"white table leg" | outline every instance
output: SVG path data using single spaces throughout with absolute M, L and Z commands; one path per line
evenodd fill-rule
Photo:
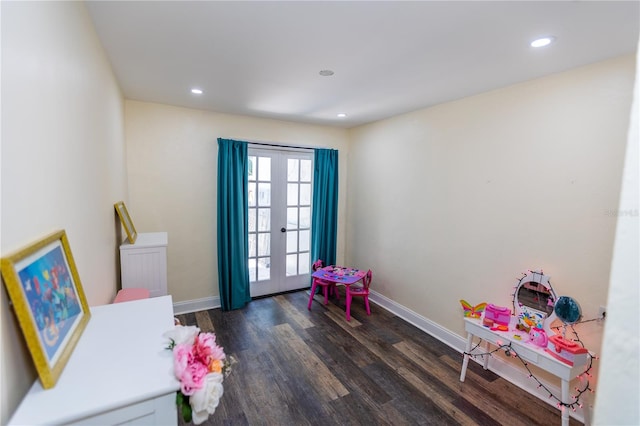
M 569 380 L 561 380 L 562 402 L 569 403 Z M 569 426 L 569 411 L 568 407 L 561 405 L 562 426 Z
M 463 357 L 463 362 L 461 371 L 460 380 L 462 382 L 464 382 L 466 374 L 466 372 L 469 360 L 469 355 L 465 354 Z M 473 334 L 469 333 L 468 334 L 467 342 L 466 346 L 465 353 L 469 353 L 471 349 L 472 345 L 473 338 Z
M 490 349 L 490 343 L 487 339 L 487 341 L 485 341 L 485 355 L 483 355 L 484 360 L 483 365 L 484 370 L 486 370 L 488 369 L 488 365 Z

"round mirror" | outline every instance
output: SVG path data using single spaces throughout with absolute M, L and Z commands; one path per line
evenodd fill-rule
M 538 311 L 543 312 L 548 316 L 552 313 L 554 308 L 553 299 L 549 288 L 540 283 L 534 282 L 526 282 L 519 286 L 517 294 L 517 299 L 519 304 L 532 308 Z
M 555 305 L 554 311 L 557 317 L 564 323 L 569 325 L 578 322 L 582 316 L 581 309 L 579 305 L 576 300 L 571 297 L 567 296 L 561 296 L 558 300 Z
M 528 332 L 533 328 L 539 328 L 545 330 L 546 334 L 551 334 L 550 324 L 555 320 L 556 316 L 554 311 L 554 307 L 557 297 L 549 282 L 549 277 L 538 271 L 530 271 L 520 279 L 514 293 L 514 314 L 517 318 L 517 323 L 516 328 Z

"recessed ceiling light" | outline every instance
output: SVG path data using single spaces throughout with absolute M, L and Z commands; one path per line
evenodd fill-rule
M 347 116 L 347 114 L 345 113 L 339 113 L 338 112 L 337 117 L 342 118 L 348 117 Z
M 322 70 L 318 73 L 322 76 L 330 76 L 334 75 L 334 71 L 326 69 L 327 70 Z
M 539 47 L 543 47 L 548 45 L 552 43 L 555 39 L 555 37 L 551 36 L 547 36 L 549 37 L 545 37 L 539 38 L 535 40 L 530 43 L 531 47 L 535 47 L 535 48 Z
M 192 94 L 196 94 L 198 95 L 203 94 L 203 91 L 200 89 L 196 88 L 192 88 L 191 91 Z

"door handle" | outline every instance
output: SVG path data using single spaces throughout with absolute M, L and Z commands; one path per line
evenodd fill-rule
M 283 233 L 284 233 L 288 230 L 286 228 L 282 227 L 280 231 Z

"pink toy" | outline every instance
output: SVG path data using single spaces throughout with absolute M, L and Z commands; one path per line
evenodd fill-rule
M 509 308 L 497 306 L 492 304 L 487 304 L 485 311 L 485 319 L 493 321 L 495 323 L 505 325 L 509 325 L 511 312 Z
M 549 337 L 546 352 L 563 362 L 569 365 L 573 366 L 576 358 L 584 356 L 589 352 L 583 347 L 576 342 L 564 339 L 561 335 L 557 334 Z
M 532 327 L 529 333 L 530 341 L 536 345 L 542 347 L 547 347 L 548 342 L 548 338 L 546 333 L 543 329 L 536 327 Z

